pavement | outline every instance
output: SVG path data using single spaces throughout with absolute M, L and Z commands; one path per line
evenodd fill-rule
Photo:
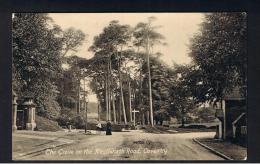
M 13 160 L 19 161 L 20 160 L 226 160 L 206 149 L 193 141 L 193 138 L 209 138 L 215 136 L 214 132 L 179 133 L 173 134 L 160 134 L 146 133 L 141 130 L 131 130 L 124 132 L 114 132 L 109 136 L 105 135 L 104 132 L 100 133 L 92 132 L 92 135 L 86 135 L 81 132 L 49 132 L 38 134 L 40 132 L 29 133 L 31 132 L 18 132 L 13 134 Z M 33 142 L 26 142 L 31 141 Z M 40 145 L 42 146 L 35 146 Z

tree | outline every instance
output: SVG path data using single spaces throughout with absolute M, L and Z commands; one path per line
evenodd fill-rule
M 173 73 L 173 69 L 168 66 L 155 54 L 151 56 L 151 81 L 152 91 L 153 101 L 153 105 L 155 116 L 155 120 L 160 121 L 161 125 L 163 120 L 169 120 L 170 116 L 170 106 L 171 108 L 170 91 L 172 86 L 175 78 Z
M 161 40 L 165 38 L 161 35 L 162 34 L 156 32 L 155 30 L 157 27 L 151 25 L 152 21 L 156 20 L 155 19 L 155 17 L 149 17 L 147 23 L 138 23 L 135 28 L 135 30 L 133 34 L 135 38 L 135 40 L 134 45 L 135 45 L 139 48 L 140 46 L 145 48 L 145 50 L 147 57 L 148 78 L 149 94 L 149 99 L 150 117 L 150 122 L 153 127 L 153 116 L 152 93 L 151 84 L 150 65 L 150 53 L 152 53 L 153 47 L 153 46 L 157 44 L 162 43 Z
M 69 28 L 64 31 L 63 31 L 61 36 L 62 44 L 62 49 L 61 56 L 62 64 L 67 64 L 67 60 L 70 59 L 65 56 L 70 52 L 76 53 L 78 48 L 82 45 L 84 40 L 85 40 L 86 36 L 81 30 L 77 30 L 73 28 Z M 60 89 L 61 105 L 63 109 L 64 107 L 64 93 L 65 83 L 64 85 L 65 80 L 64 67 L 62 70 L 62 74 L 60 82 Z
M 46 14 L 24 13 L 15 13 L 13 20 L 13 29 L 12 27 L 13 43 L 12 47 L 13 49 L 13 84 L 16 84 L 13 89 L 17 92 L 19 96 L 33 96 L 35 100 L 38 104 L 43 106 L 48 112 L 48 116 L 52 118 L 56 117 L 59 112 L 59 106 L 56 102 L 56 97 L 58 92 L 55 83 L 56 79 L 60 76 L 61 66 L 60 54 L 62 47 L 62 42 L 60 37 L 59 37 L 62 31 L 59 27 L 53 24 L 51 18 Z
M 15 13 L 13 19 L 13 65 L 12 63 L 13 71 L 13 89 L 17 92 L 20 97 L 27 96 L 32 96 L 38 105 L 43 107 L 45 110 L 41 113 L 50 118 L 55 119 L 59 116 L 61 108 L 60 107 L 60 103 L 63 109 L 64 101 L 67 108 L 73 108 L 76 100 L 74 96 L 73 97 L 75 83 L 71 77 L 75 71 L 71 70 L 63 70 L 62 65 L 66 58 L 65 56 L 68 51 L 76 51 L 77 49 L 82 43 L 86 35 L 81 31 L 70 28 L 63 32 L 60 27 L 54 24 L 52 19 L 47 14 L 37 13 Z M 64 87 L 63 83 L 66 83 L 66 87 Z
M 139 23 L 134 30 L 128 25 L 121 25 L 116 21 L 111 21 L 109 25 L 105 27 L 102 33 L 95 37 L 94 44 L 89 49 L 95 53 L 94 57 L 90 59 L 90 63 L 88 67 L 91 72 L 93 78 L 92 82 L 95 81 L 92 85 L 92 89 L 96 92 L 100 100 L 106 103 L 101 106 L 106 106 L 108 119 L 110 115 L 110 109 L 113 108 L 113 113 L 116 113 L 114 109 L 118 108 L 117 114 L 114 114 L 114 119 L 121 121 L 121 112 L 123 113 L 125 124 L 129 119 L 131 122 L 131 109 L 134 108 L 140 107 L 141 101 L 140 101 L 144 96 L 141 89 L 142 85 L 148 84 L 147 81 L 142 81 L 145 77 L 149 78 L 150 77 L 145 75 L 148 73 L 148 69 L 142 67 L 145 62 L 147 68 L 148 65 L 146 61 L 151 62 L 146 59 L 151 56 L 153 47 L 157 44 L 164 44 L 160 41 L 165 37 L 155 31 L 156 27 L 149 25 L 153 19 L 149 19 L 148 23 Z M 134 41 L 131 50 L 128 45 L 133 43 L 129 42 L 134 35 Z M 136 94 L 140 95 L 140 100 L 137 101 L 137 97 Z M 151 102 L 148 98 L 147 102 Z M 118 119 L 116 119 L 115 115 L 117 115 Z M 116 102 L 119 104 L 115 106 Z M 149 47 L 147 50 L 147 44 Z M 140 88 L 137 87 L 138 84 Z
M 202 108 L 197 108 L 195 112 L 194 111 L 193 115 L 197 116 L 196 122 L 200 122 L 205 123 L 212 122 L 216 119 L 215 114 L 216 112 L 214 108 L 210 107 L 200 107 Z
M 190 55 L 193 59 L 195 66 L 194 73 L 200 76 L 195 80 L 193 85 L 200 88 L 198 95 L 205 95 L 199 97 L 195 95 L 201 102 L 208 101 L 215 102 L 221 100 L 226 93 L 230 92 L 233 88 L 239 86 L 242 90 L 246 84 L 246 73 L 247 67 L 246 62 L 247 44 L 246 13 L 240 13 L 238 12 L 234 13 L 231 12 L 227 13 L 216 13 L 206 14 L 204 22 L 201 25 L 201 29 L 200 33 L 195 36 L 191 41 L 190 50 Z
M 93 46 L 90 47 L 90 50 L 101 56 L 105 57 L 107 61 L 106 64 L 107 65 L 105 81 L 106 98 L 107 120 L 111 119 L 110 118 L 110 102 L 111 93 L 115 94 L 110 91 L 114 89 L 115 88 L 111 88 L 112 72 L 111 58 L 112 54 L 115 54 L 117 59 L 116 63 L 118 66 L 117 71 L 118 71 L 120 90 L 121 103 L 123 108 L 124 120 L 126 124 L 127 122 L 125 108 L 124 98 L 123 94 L 122 83 L 121 69 L 122 61 L 122 54 L 123 46 L 125 46 L 131 37 L 131 35 L 130 26 L 126 25 L 121 25 L 116 21 L 111 21 L 109 25 L 110 26 L 105 27 L 103 31 L 100 35 L 95 37 L 94 40 Z
M 77 52 L 77 49 L 81 46 L 82 46 L 84 39 L 85 41 L 86 35 L 86 34 L 80 30 L 78 30 L 73 28 L 69 28 L 65 30 L 62 35 L 62 39 L 63 45 L 62 50 L 63 50 L 62 54 L 63 58 L 69 51 Z

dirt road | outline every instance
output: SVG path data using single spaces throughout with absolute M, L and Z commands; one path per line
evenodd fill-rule
M 73 135 L 71 136 L 64 135 L 63 137 L 59 136 L 59 142 L 64 141 L 60 138 L 65 138 L 67 143 L 64 145 L 52 148 L 48 148 L 38 152 L 36 155 L 30 156 L 26 156 L 26 158 L 22 158 L 16 157 L 16 160 L 22 159 L 33 160 L 223 160 L 223 159 L 213 154 L 204 148 L 197 144 L 192 141 L 192 138 L 196 137 L 213 137 L 215 133 L 211 132 L 188 133 L 178 134 L 160 134 L 144 133 L 143 131 L 135 130 L 134 131 L 122 132 L 114 132 L 112 136 L 107 136 L 103 134 L 94 135 L 74 134 L 77 136 L 77 140 L 73 139 Z M 68 139 L 71 139 L 72 143 L 68 142 Z

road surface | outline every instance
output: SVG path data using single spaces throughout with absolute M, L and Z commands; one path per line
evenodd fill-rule
M 222 158 L 208 151 L 208 150 L 193 142 L 192 138 L 205 137 L 213 137 L 215 133 L 213 132 L 206 132 L 174 134 L 160 134 L 146 133 L 140 130 L 133 130 L 135 131 L 121 132 L 113 132 L 113 135 L 107 136 L 103 134 L 87 135 L 80 133 L 69 134 L 64 132 L 56 136 L 46 137 L 48 141 L 53 139 L 53 142 L 48 142 L 42 143 L 41 149 L 34 149 L 35 146 L 32 145 L 32 149 L 22 153 L 17 150 L 13 152 L 13 160 L 223 160 Z M 16 141 L 20 139 L 29 140 L 35 137 L 35 140 L 39 139 L 43 138 L 36 135 L 20 134 L 15 134 Z M 21 142 L 20 144 L 25 142 Z

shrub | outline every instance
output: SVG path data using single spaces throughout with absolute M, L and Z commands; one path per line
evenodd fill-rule
M 71 126 L 72 124 L 75 128 L 80 129 L 84 129 L 85 127 L 85 123 L 84 119 L 80 116 L 75 116 L 77 117 L 72 118 L 71 122 Z
M 55 121 L 58 117 L 59 117 L 61 108 L 60 107 L 58 103 L 54 100 L 50 99 L 51 100 L 47 100 L 43 102 L 40 102 L 43 104 L 39 104 L 36 108 L 36 110 L 38 115 Z
M 56 121 L 51 120 L 47 118 L 46 118 L 36 115 L 36 129 L 34 130 L 45 131 L 57 131 L 62 129 L 58 124 Z

